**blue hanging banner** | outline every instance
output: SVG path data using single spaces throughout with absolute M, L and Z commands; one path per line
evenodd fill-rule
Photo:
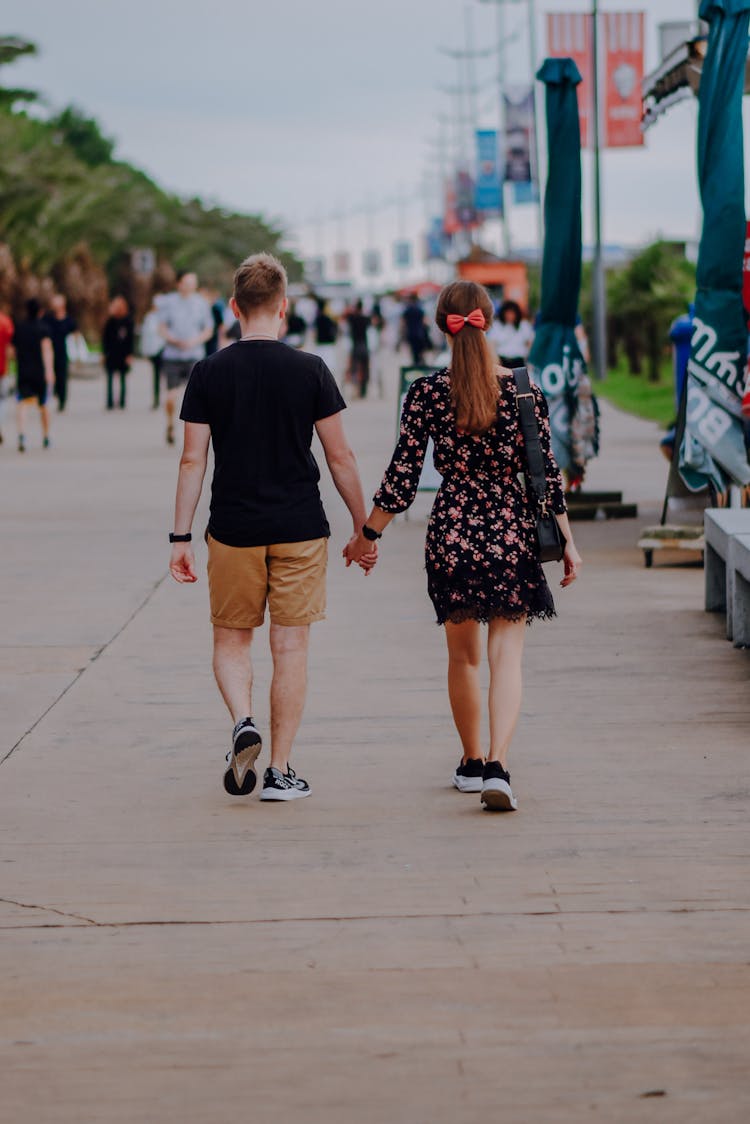
M 447 237 L 444 231 L 444 224 L 442 216 L 436 216 L 431 222 L 428 228 L 425 238 L 425 256 L 427 260 L 441 260 L 445 258 Z
M 498 137 L 497 130 L 484 129 L 476 131 L 477 170 L 474 201 L 476 210 L 484 215 L 491 214 L 502 214 L 503 207 L 502 192 L 502 179 L 500 167 Z
M 412 250 L 411 243 L 405 240 L 397 240 L 393 246 L 393 264 L 397 267 L 407 267 L 411 265 L 412 259 Z

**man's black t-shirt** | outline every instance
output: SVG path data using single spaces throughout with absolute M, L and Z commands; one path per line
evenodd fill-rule
M 49 338 L 50 334 L 47 326 L 42 319 L 38 318 L 15 322 L 13 344 L 16 356 L 19 381 L 39 380 L 44 383 L 45 374 L 41 343 L 43 339 Z
M 333 376 L 321 359 L 272 340 L 240 340 L 195 365 L 187 387 L 180 416 L 185 421 L 210 425 L 215 459 L 209 527 L 210 536 L 227 545 L 245 547 L 305 541 L 330 535 L 318 488 L 320 473 L 311 449 L 315 423 L 346 408 Z

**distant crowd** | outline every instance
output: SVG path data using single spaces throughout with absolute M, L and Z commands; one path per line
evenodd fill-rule
M 111 299 L 101 335 L 101 362 L 105 375 L 105 410 L 126 409 L 128 376 L 136 353 L 149 360 L 152 368 L 152 410 L 165 406 L 167 444 L 175 444 L 175 419 L 179 401 L 195 362 L 242 338 L 240 324 L 218 292 L 200 287 L 195 272 L 178 273 L 174 291 L 155 295 L 138 333 L 129 301 L 120 293 Z M 402 298 L 393 295 L 350 301 L 311 293 L 290 302 L 283 339 L 287 346 L 312 352 L 323 359 L 346 395 L 364 400 L 373 389 L 381 398 L 384 393 L 384 355 L 404 348 L 412 365 L 438 367 L 449 362 L 444 339 L 434 326 L 434 299 L 414 292 Z M 66 410 L 71 362 L 99 361 L 91 355 L 63 294 L 55 294 L 44 308 L 36 298 L 26 301 L 25 316 L 13 319 L 0 308 L 0 444 L 9 384 L 10 359 L 15 357 L 16 373 L 15 395 L 18 451 L 25 452 L 28 410 L 38 408 L 43 448 L 50 447 L 50 397 L 56 398 L 59 412 Z M 533 327 L 516 301 L 504 301 L 496 309 L 496 319 L 486 336 L 505 367 L 525 364 L 534 336 Z

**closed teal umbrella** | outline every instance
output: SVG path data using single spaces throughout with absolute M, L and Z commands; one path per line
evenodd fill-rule
M 707 52 L 700 79 L 698 129 L 698 174 L 703 213 L 703 229 L 698 256 L 695 325 L 688 368 L 686 426 L 680 453 L 680 473 L 691 491 L 698 491 L 710 484 L 721 493 L 732 482 L 742 485 L 750 483 L 750 466 L 744 444 L 740 402 L 746 367 L 748 331 L 742 300 L 742 277 L 745 228 L 742 104 L 750 11 L 750 0 L 703 0 L 699 15 L 710 23 Z
M 546 85 L 546 109 L 548 148 L 548 176 L 544 199 L 545 239 L 543 258 L 541 305 L 535 338 L 529 357 L 529 364 L 548 401 L 553 447 L 559 466 L 573 479 L 581 479 L 588 459 L 598 451 L 598 431 L 596 410 L 584 359 L 575 334 L 581 281 L 582 236 L 581 221 L 581 149 L 577 87 L 582 78 L 573 59 L 546 59 L 536 77 Z

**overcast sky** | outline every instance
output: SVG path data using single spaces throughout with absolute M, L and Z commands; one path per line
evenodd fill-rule
M 431 163 L 429 139 L 437 136 L 436 114 L 450 112 L 450 98 L 437 87 L 455 82 L 455 63 L 439 53 L 440 46 L 463 46 L 465 0 L 224 0 L 211 4 L 198 0 L 99 0 L 2 0 L 4 30 L 36 40 L 41 56 L 18 64 L 5 80 L 41 89 L 57 107 L 72 101 L 99 119 L 105 132 L 117 138 L 119 154 L 144 168 L 166 187 L 279 218 L 305 252 L 329 248 L 351 219 L 335 222 L 330 216 L 368 204 L 374 208 L 373 226 L 386 201 L 401 192 L 413 197 Z M 637 243 L 657 234 L 691 238 L 697 233 L 698 213 L 694 153 L 695 104 L 680 105 L 648 133 L 646 149 L 609 151 L 605 159 L 605 234 L 608 241 Z M 648 9 L 647 66 L 657 64 L 657 23 L 694 16 L 694 0 L 649 0 L 645 3 L 604 2 L 604 10 Z M 494 5 L 471 3 L 476 46 L 492 46 L 496 41 Z M 585 10 L 580 0 L 537 0 L 540 56 L 544 51 L 544 12 Z M 485 125 L 493 125 L 492 59 L 479 64 Z M 518 81 L 528 77 L 528 54 L 520 41 L 508 51 L 508 79 Z M 530 207 L 514 215 L 515 242 L 530 243 L 534 227 Z M 415 237 L 426 206 L 415 202 L 400 217 Z M 507 4 L 509 31 L 520 22 L 525 5 Z

